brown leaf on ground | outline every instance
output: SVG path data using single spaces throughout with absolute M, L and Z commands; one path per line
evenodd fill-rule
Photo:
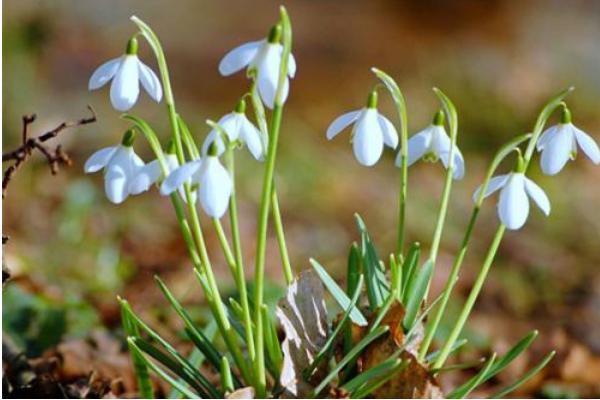
M 324 299 L 324 288 L 319 278 L 313 270 L 306 270 L 300 274 L 288 288 L 286 296 L 279 301 L 276 312 L 277 317 L 285 332 L 285 338 L 282 344 L 282 350 L 284 355 L 283 366 L 280 379 L 280 383 L 285 390 L 283 397 L 306 397 L 311 391 L 313 387 L 302 378 L 302 371 L 312 363 L 314 357 L 326 342 L 328 333 L 327 314 Z M 312 378 L 318 381 L 325 372 L 321 366 L 314 373 Z
M 254 388 L 252 387 L 246 387 L 238 389 L 231 393 L 226 395 L 226 399 L 254 399 L 255 393 Z

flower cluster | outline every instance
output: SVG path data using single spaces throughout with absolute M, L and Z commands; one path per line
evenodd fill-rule
M 219 218 L 226 213 L 232 190 L 232 178 L 219 159 L 228 146 L 245 145 L 256 160 L 261 161 L 265 158 L 268 138 L 247 118 L 245 112 L 246 104 L 242 98 L 233 112 L 222 117 L 206 137 L 201 148 L 201 154 L 186 163 L 177 157 L 174 142 L 170 142 L 164 155 L 147 164 L 133 151 L 135 133 L 132 128 L 126 132 L 120 145 L 104 148 L 94 153 L 85 164 L 84 171 L 90 174 L 104 169 L 105 192 L 108 199 L 115 204 L 123 203 L 130 195 L 136 195 L 145 192 L 154 184 L 160 184 L 160 194 L 167 196 L 177 191 L 184 201 L 188 200 L 185 190 L 189 190 L 192 202 L 199 199 L 201 206 L 210 217 Z M 139 83 L 157 103 L 162 100 L 162 86 L 156 74 L 138 58 L 138 40 L 133 36 L 127 43 L 125 55 L 108 61 L 96 68 L 89 81 L 89 90 L 99 89 L 111 80 L 110 99 L 114 108 L 119 111 L 127 111 L 135 105 L 139 96 Z M 273 108 L 275 100 L 283 49 L 281 43 L 281 26 L 277 25 L 271 29 L 267 39 L 246 43 L 228 52 L 219 64 L 219 72 L 226 77 L 244 68 L 248 68 L 248 76 L 255 76 L 259 96 L 267 107 Z M 288 76 L 293 79 L 296 69 L 294 57 L 290 55 L 288 66 Z M 285 78 L 282 102 L 287 98 L 289 87 L 288 77 Z

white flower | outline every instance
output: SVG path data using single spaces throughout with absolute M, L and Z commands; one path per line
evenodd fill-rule
M 268 39 L 250 42 L 241 45 L 228 52 L 221 61 L 219 65 L 219 72 L 224 76 L 228 76 L 237 72 L 246 67 L 250 70 L 256 70 L 256 76 L 259 93 L 265 105 L 272 109 L 274 105 L 279 78 L 280 65 L 282 60 L 283 46 L 279 43 L 281 35 L 281 27 L 278 25 L 271 30 Z M 296 71 L 296 63 L 292 54 L 289 55 L 287 76 L 294 78 Z M 289 91 L 289 80 L 285 77 L 283 89 L 282 102 L 285 102 Z
M 222 217 L 227 210 L 233 187 L 232 180 L 228 172 L 220 163 L 218 159 L 215 155 L 209 155 L 202 160 L 195 160 L 187 163 L 174 170 L 162 183 L 160 191 L 162 195 L 167 195 L 180 188 L 185 182 L 189 181 L 194 185 L 198 185 L 198 193 L 201 205 L 205 212 L 210 216 L 216 218 Z
M 593 139 L 587 134 L 572 124 L 568 115 L 566 122 L 548 128 L 540 137 L 537 143 L 537 150 L 542 152 L 541 159 L 541 168 L 545 175 L 554 175 L 561 171 L 569 159 L 574 159 L 577 153 L 578 145 L 594 164 L 600 164 L 600 149 Z
M 369 97 L 368 105 L 363 109 L 346 113 L 335 119 L 328 128 L 326 134 L 327 139 L 330 140 L 351 124 L 354 123 L 351 136 L 354 154 L 359 163 L 365 166 L 372 166 L 379 160 L 383 152 L 384 144 L 394 149 L 398 146 L 398 135 L 392 123 L 377 111 L 376 107 L 377 99 L 376 92 L 372 92 Z
M 107 198 L 113 203 L 120 204 L 131 194 L 130 189 L 130 184 L 144 164 L 144 163 L 135 153 L 132 146 L 132 139 L 127 143 L 127 137 L 133 135 L 126 135 L 121 145 L 104 148 L 94 153 L 85 163 L 84 170 L 87 173 L 94 173 L 104 168 L 105 190 Z
M 542 189 L 536 184 L 522 173 L 514 172 L 509 174 L 497 176 L 491 179 L 485 192 L 484 197 L 488 196 L 500 189 L 500 193 L 498 205 L 498 215 L 500 220 L 508 229 L 515 230 L 521 228 L 525 223 L 529 213 L 529 195 L 546 216 L 550 214 L 550 203 L 548 198 Z M 474 202 L 479 197 L 481 186 L 475 192 L 473 196 Z
M 146 65 L 137 58 L 137 40 L 133 38 L 128 42 L 126 54 L 120 57 L 111 60 L 98 67 L 92 75 L 88 83 L 89 90 L 94 90 L 103 86 L 112 79 L 110 94 L 111 102 L 114 108 L 119 111 L 128 111 L 136 102 L 139 95 L 139 84 L 140 82 L 149 95 L 157 102 L 160 102 L 162 97 L 162 89 L 160 81 L 153 71 Z
M 410 166 L 418 160 L 423 159 L 427 161 L 434 161 L 441 160 L 444 167 L 448 169 L 451 143 L 451 139 L 446 132 L 443 123 L 443 112 L 438 112 L 434 118 L 434 122 L 429 126 L 411 137 L 408 141 L 408 156 L 407 165 Z M 459 180 L 464 177 L 465 169 L 463 157 L 457 145 L 454 150 L 454 166 L 453 179 Z M 402 156 L 401 152 L 399 152 L 396 161 L 397 166 L 401 166 Z
M 254 158 L 260 161 L 264 159 L 266 151 L 266 144 L 263 144 L 262 133 L 248 119 L 239 106 L 237 110 L 224 116 L 219 120 L 218 124 L 225 132 L 230 142 L 238 141 L 247 146 Z M 217 155 L 221 155 L 225 151 L 225 146 L 218 130 L 215 128 L 210 131 L 205 140 L 202 147 L 202 154 L 206 156 L 211 143 L 216 142 L 217 146 Z

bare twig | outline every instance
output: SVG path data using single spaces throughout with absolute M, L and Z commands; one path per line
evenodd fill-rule
M 8 185 L 22 164 L 25 163 L 36 149 L 46 157 L 52 174 L 56 174 L 60 166 L 65 165 L 67 166 L 71 164 L 71 160 L 67 154 L 63 151 L 61 146 L 59 145 L 53 150 L 43 143 L 55 137 L 62 131 L 68 128 L 75 127 L 92 123 L 96 121 L 96 115 L 92 107 L 88 105 L 91 116 L 74 121 L 66 121 L 62 123 L 55 128 L 41 135 L 34 138 L 29 138 L 28 135 L 29 126 L 36 120 L 36 114 L 27 115 L 23 116 L 22 121 L 23 125 L 22 132 L 22 143 L 20 147 L 2 154 L 2 163 L 11 162 L 13 163 L 4 170 L 2 184 L 2 197 L 5 197 Z

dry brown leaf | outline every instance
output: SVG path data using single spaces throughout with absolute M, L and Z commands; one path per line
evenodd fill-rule
M 231 393 L 226 395 L 226 399 L 254 399 L 255 393 L 255 392 L 253 387 L 246 387 L 238 389 Z
M 282 397 L 306 397 L 311 391 L 313 386 L 302 378 L 302 371 L 311 364 L 315 356 L 326 342 L 328 333 L 327 314 L 324 299 L 324 288 L 317 274 L 310 269 L 301 273 L 287 289 L 286 296 L 279 301 L 276 312 L 277 317 L 285 332 L 285 338 L 282 344 L 282 349 L 284 356 L 283 365 L 280 382 L 285 391 Z M 318 368 L 312 377 L 317 381 L 324 373 L 323 368 Z

